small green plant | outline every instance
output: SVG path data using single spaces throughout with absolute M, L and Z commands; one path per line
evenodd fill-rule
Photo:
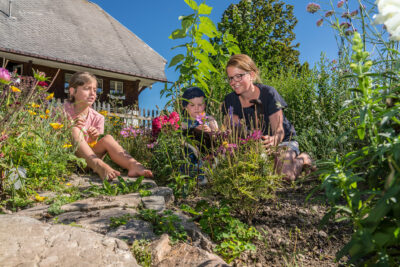
M 220 207 L 210 206 L 205 202 L 198 202 L 194 209 L 186 205 L 181 206 L 182 210 L 196 216 L 197 219 L 202 230 L 211 236 L 212 240 L 217 243 L 215 251 L 225 259 L 229 263 L 240 256 L 245 251 L 256 251 L 256 246 L 251 242 L 256 239 L 262 239 L 262 235 L 254 227 L 250 227 L 239 220 L 231 216 L 229 207 L 225 206 Z
M 87 193 L 89 193 L 94 196 L 101 195 L 107 195 L 114 196 L 124 194 L 134 193 L 138 192 L 141 187 L 145 187 L 141 184 L 144 178 L 143 175 L 133 182 L 131 181 L 126 181 L 121 177 L 119 175 L 118 179 L 118 183 L 116 184 L 112 184 L 108 181 L 103 179 L 103 183 L 101 187 L 92 184 L 91 187 L 84 191 Z
M 132 253 L 139 264 L 144 267 L 150 267 L 152 261 L 151 252 L 149 248 L 149 246 L 150 242 L 146 240 L 142 239 L 143 240 L 135 240 L 132 245 L 131 249 Z
M 110 219 L 110 223 L 109 227 L 112 228 L 116 228 L 122 225 L 124 225 L 130 220 L 135 218 L 134 215 L 128 214 L 124 214 L 124 215 L 117 217 L 111 217 Z
M 141 190 L 143 189 L 139 190 L 139 195 L 142 197 L 151 196 L 152 194 L 153 193 L 149 190 Z
M 78 193 L 68 196 L 66 195 L 60 195 L 55 198 L 47 200 L 46 203 L 46 204 L 50 204 L 50 205 L 47 211 L 50 214 L 54 216 L 54 215 L 58 215 L 64 212 L 61 208 L 63 205 L 74 202 L 82 198 L 82 196 Z
M 181 223 L 181 219 L 170 210 L 166 210 L 161 214 L 157 214 L 156 210 L 149 209 L 140 210 L 138 217 L 143 220 L 150 222 L 153 226 L 154 232 L 155 234 L 160 235 L 166 232 L 171 238 L 171 242 L 176 242 L 180 240 L 187 240 L 187 234 L 183 227 Z

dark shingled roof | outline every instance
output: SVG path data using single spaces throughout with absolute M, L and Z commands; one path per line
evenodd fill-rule
M 97 5 L 87 0 L 13 0 L 12 5 L 11 17 L 8 17 L 8 0 L 0 0 L 0 51 L 20 54 L 94 68 L 166 82 L 165 69 L 166 60 L 139 38 L 107 13 Z

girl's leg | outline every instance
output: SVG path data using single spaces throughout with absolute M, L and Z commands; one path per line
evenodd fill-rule
M 87 143 L 84 138 L 82 131 L 76 127 L 72 127 L 72 135 L 73 139 L 78 145 L 77 156 L 85 159 L 89 167 L 95 171 L 99 175 L 101 179 L 113 179 L 120 175 L 120 173 L 112 168 L 101 159 L 92 149 Z
M 128 170 L 128 176 L 132 177 L 141 176 L 150 177 L 154 177 L 151 171 L 144 168 L 144 166 L 137 161 L 128 154 L 111 135 L 107 135 L 100 139 L 97 143 L 93 148 L 93 150 L 98 156 L 102 157 L 106 153 L 108 153 L 113 161 L 120 166 Z

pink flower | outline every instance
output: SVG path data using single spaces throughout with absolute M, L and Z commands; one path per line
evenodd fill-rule
M 162 127 L 162 118 L 158 117 L 157 117 L 153 119 L 152 124 L 152 134 L 153 136 L 157 136 L 160 131 L 161 131 Z
M 8 84 L 11 78 L 10 74 L 8 70 L 3 68 L 0 68 L 0 83 L 7 84 Z
M 169 117 L 169 120 L 174 123 L 177 123 L 180 119 L 179 115 L 178 113 L 174 111 L 174 112 L 171 113 Z
M 340 8 L 344 5 L 344 0 L 342 0 L 337 3 L 337 7 Z
M 321 19 L 319 19 L 316 23 L 317 26 L 320 27 L 322 25 L 323 21 L 322 17 Z
M 333 15 L 334 13 L 334 11 L 333 10 L 329 10 L 331 11 L 327 11 L 325 14 L 325 17 L 329 17 Z
M 206 121 L 208 118 L 205 113 L 206 112 L 202 112 L 201 114 L 196 116 L 196 121 L 201 125 L 206 123 Z
M 158 143 L 156 142 L 152 142 L 154 143 L 147 144 L 147 147 L 151 149 L 155 147 L 154 146 Z
M 320 5 L 315 3 L 309 3 L 306 8 L 306 11 L 313 14 L 314 13 L 318 11 L 319 9 L 320 11 Z
M 343 13 L 342 13 L 341 17 L 344 18 L 350 19 L 351 17 L 349 12 L 345 12 Z

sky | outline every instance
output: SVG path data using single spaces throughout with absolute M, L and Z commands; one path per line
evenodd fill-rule
M 182 40 L 172 40 L 168 38 L 173 30 L 180 28 L 179 16 L 193 13 L 192 11 L 183 0 L 91 0 L 135 34 L 169 62 L 178 52 L 170 49 L 173 47 L 182 43 Z M 311 1 L 307 0 L 283 0 L 283 2 L 294 6 L 294 14 L 298 20 L 297 25 L 295 29 L 296 39 L 294 43 L 299 43 L 300 59 L 301 63 L 307 62 L 312 66 L 319 61 L 321 53 L 324 52 L 329 60 L 335 59 L 337 55 L 337 45 L 334 36 L 333 30 L 326 26 L 320 27 L 316 27 L 316 21 L 321 17 L 316 14 L 311 14 L 306 12 L 306 5 Z M 139 108 L 152 109 L 163 108 L 167 100 L 160 97 L 160 90 L 164 87 L 164 83 L 156 83 L 150 88 L 146 88 L 139 96 Z M 205 0 L 206 4 L 213 7 L 210 17 L 216 25 L 219 22 L 225 9 L 231 4 L 236 4 L 240 0 Z M 168 68 L 168 62 L 165 69 L 168 81 L 177 81 L 178 75 L 173 68 Z M 197 4 L 202 2 L 197 0 Z

